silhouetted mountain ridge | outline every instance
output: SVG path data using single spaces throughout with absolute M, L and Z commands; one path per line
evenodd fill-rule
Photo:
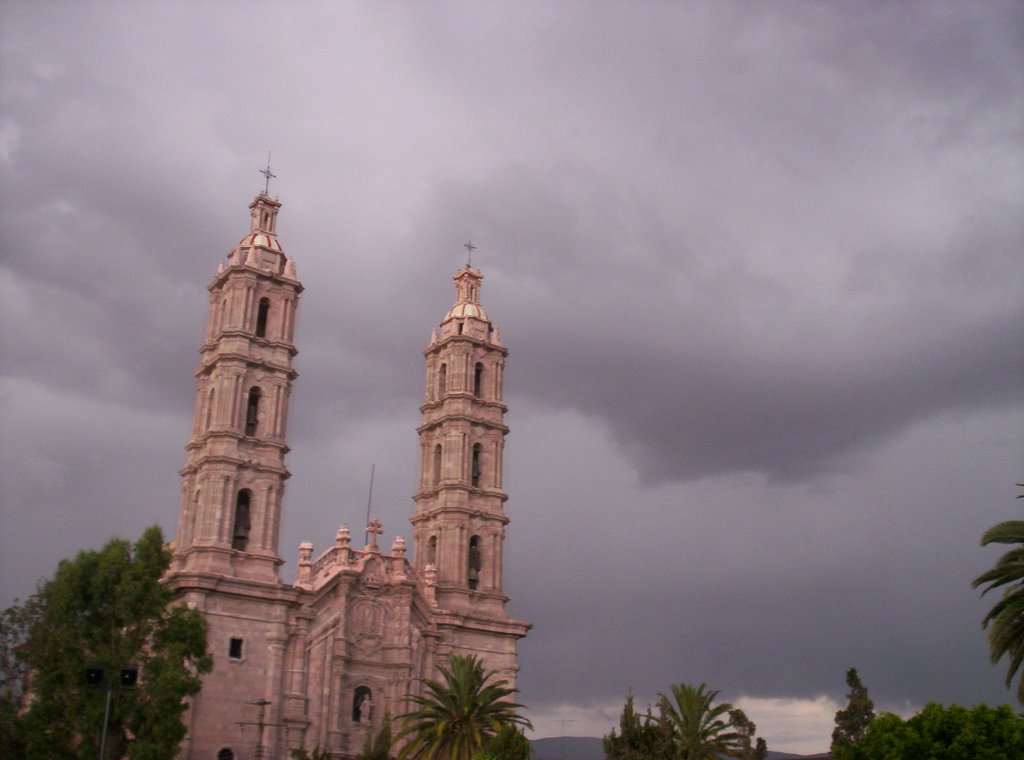
M 604 760 L 602 739 L 595 737 L 553 737 L 531 740 L 531 745 L 538 760 Z M 766 760 L 826 760 L 830 757 L 829 753 L 806 755 L 769 751 Z

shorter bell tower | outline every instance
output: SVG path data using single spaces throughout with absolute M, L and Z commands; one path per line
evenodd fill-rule
M 503 616 L 507 596 L 503 593 L 502 569 L 503 545 L 508 518 L 503 507 L 507 497 L 503 489 L 503 450 L 508 429 L 504 423 L 503 374 L 507 352 L 479 300 L 483 274 L 468 264 L 455 274 L 456 298 L 424 352 L 427 371 L 425 401 L 421 408 L 423 420 L 418 430 L 421 449 L 420 479 L 413 518 L 416 564 L 421 570 L 432 564 L 436 570 L 438 604 L 443 608 Z

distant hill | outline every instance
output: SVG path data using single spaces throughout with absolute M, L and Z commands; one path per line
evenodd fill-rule
M 531 740 L 531 745 L 538 760 L 604 760 L 602 739 L 593 737 L 554 737 Z M 766 760 L 827 760 L 831 756 L 827 753 L 807 756 L 788 753 L 768 751 Z
M 554 737 L 531 740 L 531 746 L 538 760 L 604 760 L 602 739 L 593 737 Z

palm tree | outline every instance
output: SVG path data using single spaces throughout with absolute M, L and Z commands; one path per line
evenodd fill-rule
M 1004 587 L 1001 600 L 995 604 L 982 621 L 982 626 L 987 629 L 991 659 L 994 664 L 1007 654 L 1011 657 L 1005 684 L 1009 687 L 1024 661 L 1024 520 L 1013 520 L 1000 523 L 987 530 L 980 541 L 983 546 L 993 543 L 1012 544 L 1016 546 L 1003 554 L 992 568 L 974 580 L 972 585 L 976 588 L 987 583 L 982 595 L 995 588 Z M 1017 698 L 1024 705 L 1024 674 L 1018 683 Z M 1017 497 L 1024 498 L 1024 494 Z
M 533 728 L 528 721 L 514 712 L 522 706 L 505 699 L 518 691 L 507 687 L 507 680 L 494 680 L 495 671 L 485 672 L 482 663 L 474 656 L 452 656 L 450 669 L 439 667 L 442 680 L 422 679 L 424 694 L 410 697 L 417 709 L 402 716 L 402 728 L 396 738 L 397 742 L 409 737 L 409 741 L 399 752 L 399 760 L 470 760 L 475 753 L 482 749 L 487 740 L 504 726 L 517 725 Z
M 664 718 L 675 731 L 675 757 L 679 760 L 717 760 L 719 754 L 733 754 L 740 749 L 740 736 L 732 730 L 729 712 L 734 708 L 730 703 L 713 704 L 720 691 L 705 691 L 705 683 L 695 688 L 688 684 L 675 684 L 671 688 L 675 704 L 662 694 L 661 708 Z

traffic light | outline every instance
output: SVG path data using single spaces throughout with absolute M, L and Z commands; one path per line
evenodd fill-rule
M 94 686 L 101 686 L 104 682 L 104 672 L 102 667 L 96 666 L 91 666 L 86 668 L 85 674 L 87 685 Z
M 136 684 L 138 676 L 138 670 L 134 667 L 129 667 L 125 668 L 122 668 L 120 672 L 120 684 L 124 687 L 134 687 Z

